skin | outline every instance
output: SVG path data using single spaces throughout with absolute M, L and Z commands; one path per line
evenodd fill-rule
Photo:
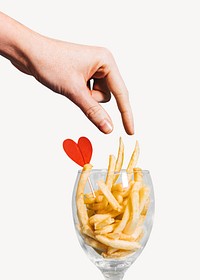
M 117 105 L 120 112 L 125 130 L 131 136 L 134 132 L 133 118 L 131 106 L 129 100 L 128 91 L 122 78 L 114 58 L 110 51 L 104 47 L 82 45 L 53 39 L 46 37 L 31 30 L 15 20 L 0 12 L 0 54 L 9 60 L 17 69 L 26 74 L 33 76 L 38 81 L 53 91 L 65 96 L 79 107 L 88 118 L 98 129 L 104 133 L 110 133 L 113 129 L 113 123 L 108 113 L 100 104 L 100 103 L 109 101 L 112 94 L 116 100 Z M 91 80 L 93 80 L 93 86 L 91 86 Z

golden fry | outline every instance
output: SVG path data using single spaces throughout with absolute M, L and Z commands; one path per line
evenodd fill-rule
M 113 239 L 119 239 L 120 237 L 120 233 L 116 233 L 113 232 L 106 234 L 106 237 Z
M 140 234 L 135 241 L 140 242 L 144 235 L 144 230 L 142 230 Z
M 144 208 L 145 205 L 147 200 L 148 200 L 150 192 L 149 189 L 150 188 L 144 187 L 140 189 L 139 194 L 139 205 L 140 203 L 139 209 L 140 214 Z
M 138 181 L 134 182 L 132 189 L 132 190 L 137 191 L 139 191 L 143 186 L 141 181 Z
M 117 259 L 121 258 L 126 257 L 126 256 L 131 254 L 135 252 L 132 250 L 118 250 L 110 254 L 106 252 L 103 252 L 102 255 L 104 258 L 117 258 Z
M 104 180 L 99 180 L 97 183 L 100 188 L 102 192 L 105 196 L 107 199 L 109 203 L 112 207 L 115 210 L 120 211 L 122 208 L 111 192 L 103 181 Z
M 92 165 L 90 164 L 85 164 L 83 167 L 82 172 L 81 172 L 78 184 L 76 196 L 77 212 L 79 220 L 82 226 L 83 225 L 87 225 L 88 223 L 88 215 L 87 210 L 84 203 L 84 189 L 88 179 L 90 172 L 91 168 L 92 170 Z
M 114 218 L 108 217 L 108 218 L 100 222 L 96 222 L 94 225 L 95 230 L 101 229 L 102 228 L 113 223 L 114 223 L 115 219 L 114 221 Z
M 135 250 L 140 248 L 141 247 L 139 243 L 140 242 L 131 241 L 117 240 L 111 239 L 103 235 L 96 235 L 96 239 L 100 242 L 108 246 L 110 246 L 114 248 L 125 250 Z
M 139 218 L 139 214 L 140 210 L 139 205 L 139 192 L 137 191 L 132 191 L 130 196 L 131 208 L 131 213 L 129 219 L 129 220 L 126 225 L 126 226 L 123 231 L 126 234 L 132 234 L 134 231 L 138 222 Z
M 110 155 L 109 158 L 109 164 L 106 178 L 106 182 L 105 183 L 110 191 L 111 191 L 111 190 L 113 183 L 115 168 L 116 160 L 114 156 L 115 155 Z
M 110 255 L 119 250 L 117 248 L 109 247 L 108 245 L 107 252 L 106 253 Z
M 137 167 L 138 168 L 134 167 L 136 168 L 133 168 L 134 174 L 134 181 L 141 182 L 142 182 L 143 178 L 143 176 L 142 169 Z
M 96 229 L 94 233 L 96 234 L 94 235 L 102 235 L 112 232 L 114 228 L 114 225 L 112 224 L 110 225 L 105 226 L 102 228 L 97 230 Z
M 137 226 L 132 236 L 133 239 L 138 241 L 139 236 L 141 235 L 143 231 L 143 227 L 141 226 Z
M 142 212 L 141 210 L 141 215 L 145 215 L 144 216 L 147 214 L 150 203 L 150 197 L 148 197 L 145 203 Z
M 133 152 L 128 165 L 126 171 L 128 174 L 129 179 L 130 181 L 133 173 L 133 167 L 134 169 L 136 165 L 138 160 L 139 154 L 139 145 L 138 141 L 136 141 L 135 148 Z
M 123 199 L 122 192 L 114 191 L 112 193 L 115 198 L 119 203 L 120 205 L 123 201 Z
M 115 173 L 119 173 L 121 170 L 123 164 L 124 158 L 124 145 L 122 139 L 122 137 L 120 137 L 119 142 L 118 154 L 115 167 Z M 116 182 L 119 176 L 119 174 L 116 174 L 114 178 L 113 183 Z
M 95 236 L 94 232 L 91 228 L 90 226 L 86 225 L 84 226 L 83 226 L 81 230 L 83 234 L 88 236 L 92 238 L 95 238 Z
M 97 250 L 104 252 L 108 251 L 107 250 L 107 246 L 101 243 L 94 239 L 89 237 L 85 237 L 84 239 L 86 244 L 92 247 Z
M 123 197 L 128 197 L 130 194 L 131 190 L 132 190 L 135 183 L 134 181 L 130 179 L 129 182 L 129 186 L 123 190 L 123 194 L 122 192 Z
M 122 240 L 131 241 L 135 241 L 135 239 L 131 236 L 133 235 L 122 233 L 120 233 L 119 239 Z
M 92 226 L 93 225 L 96 223 L 101 222 L 106 219 L 112 216 L 110 215 L 112 214 L 97 214 L 93 215 L 93 216 L 89 218 L 89 222 Z
M 114 233 L 121 233 L 124 229 L 129 219 L 130 215 L 130 209 L 131 207 L 130 203 L 130 199 L 127 204 L 124 212 L 123 215 L 122 219 L 117 226 L 114 231 Z

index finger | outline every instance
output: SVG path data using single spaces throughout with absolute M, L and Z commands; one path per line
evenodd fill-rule
M 129 99 L 129 96 L 128 91 L 123 80 L 119 71 L 116 64 L 115 64 L 113 69 L 107 74 L 106 79 L 108 87 L 114 96 L 116 100 L 119 111 L 120 111 L 124 127 L 127 133 L 130 135 L 134 134 L 134 129 L 133 116 L 131 106 Z

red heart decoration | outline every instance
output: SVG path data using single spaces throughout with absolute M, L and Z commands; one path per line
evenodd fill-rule
M 68 156 L 70 158 L 79 165 L 83 167 L 85 164 L 90 162 L 92 155 L 92 151 L 93 151 L 91 142 L 90 142 L 88 138 L 84 137 L 80 137 L 78 140 L 78 143 L 75 142 L 71 139 L 67 139 L 63 141 L 63 148 L 65 152 Z

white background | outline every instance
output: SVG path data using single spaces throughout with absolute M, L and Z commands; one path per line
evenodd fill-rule
M 71 205 L 71 197 L 76 174 L 79 167 L 67 158 L 62 149 L 63 140 L 70 137 L 76 141 L 80 136 L 86 136 L 91 139 L 94 149 L 92 164 L 97 168 L 106 167 L 109 153 L 117 154 L 118 140 L 122 135 L 125 145 L 125 160 L 128 160 L 137 138 L 141 150 L 139 166 L 150 170 L 155 189 L 156 201 L 156 211 L 153 230 L 147 245 L 143 252 L 126 274 L 125 279 L 163 279 L 200 279 L 199 268 L 200 235 L 199 224 L 199 165 L 200 151 L 199 146 L 200 138 L 199 134 L 200 54 L 200 10 L 199 1 L 170 0 L 166 1 L 122 1 L 110 0 L 92 1 L 62 0 L 52 1 L 21 1 L 0 0 L 1 10 L 34 30 L 50 37 L 77 43 L 105 46 L 113 53 L 129 91 L 134 114 L 136 131 L 135 136 L 129 136 L 124 132 L 114 98 L 105 106 L 113 119 L 115 126 L 114 133 L 105 136 L 95 128 L 75 105 L 65 98 L 52 92 L 34 80 L 18 71 L 4 58 L 0 58 L 0 177 L 0 279 L 5 280 L 19 279 L 24 280 L 53 280 L 78 279 L 81 270 L 84 279 L 103 279 L 101 273 L 90 261 L 82 250 L 76 237 L 72 220 Z

